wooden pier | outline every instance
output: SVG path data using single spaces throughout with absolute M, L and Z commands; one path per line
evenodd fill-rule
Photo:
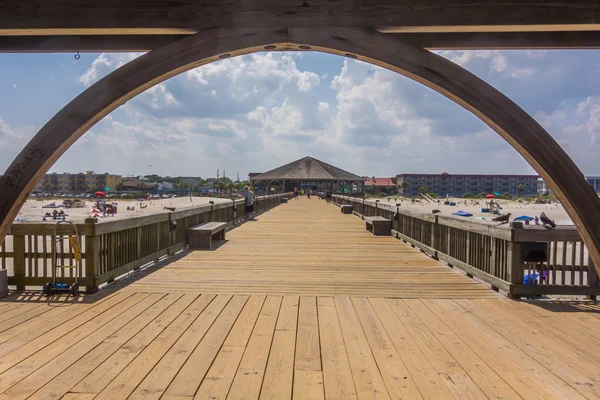
M 18 295 L 0 303 L 0 399 L 275 399 L 479 399 L 498 398 L 571 399 L 600 398 L 600 357 L 591 345 L 600 339 L 600 307 L 594 302 L 513 301 L 504 297 L 394 238 L 372 236 L 358 217 L 341 214 L 338 207 L 316 199 L 299 199 L 273 209 L 227 233 L 227 241 L 212 251 L 192 251 L 167 264 L 135 275 L 93 295 L 84 295 L 79 299 L 59 298 L 49 301 L 36 295 Z

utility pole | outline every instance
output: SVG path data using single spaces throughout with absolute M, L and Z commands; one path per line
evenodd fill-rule
M 239 173 L 238 171 L 237 176 L 237 182 L 239 183 L 240 182 Z

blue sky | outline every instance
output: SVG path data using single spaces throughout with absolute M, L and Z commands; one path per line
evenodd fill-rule
M 264 171 L 309 154 L 360 175 L 392 176 L 401 172 L 454 173 L 533 173 L 532 169 L 513 149 L 473 115 L 429 89 L 389 71 L 352 60 L 325 54 L 304 52 L 300 53 L 259 53 L 225 60 L 190 71 L 156 86 L 124 105 L 93 127 L 50 170 L 74 172 L 90 170 L 123 174 L 146 174 L 215 176 L 217 167 L 231 176 Z M 600 174 L 600 51 L 579 50 L 575 51 L 445 51 L 440 54 L 468 69 L 503 92 L 537 119 L 568 152 L 585 174 Z M 71 54 L 0 54 L 0 170 L 4 171 L 18 152 L 43 124 L 85 88 L 140 54 L 84 54 L 76 61 Z

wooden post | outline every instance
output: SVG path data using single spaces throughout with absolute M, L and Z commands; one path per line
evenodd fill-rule
M 522 243 L 509 241 L 511 242 L 507 242 L 507 282 L 515 284 L 523 284 L 524 269 Z
M 172 232 L 171 228 L 172 220 L 172 213 L 169 213 L 168 216 L 168 238 L 167 251 L 167 255 L 170 255 L 170 248 L 173 244 L 173 242 L 172 237 L 174 233 L 176 233 L 174 229 Z
M 141 259 L 142 257 L 142 229 L 143 228 L 139 227 L 137 228 L 136 229 L 136 247 L 137 245 L 136 251 L 136 255 L 137 259 Z
M 599 283 L 598 274 L 593 262 L 591 256 L 588 255 L 588 277 L 587 282 L 589 286 L 598 286 Z M 596 295 L 591 295 L 590 299 L 595 301 L 596 299 Z
M 431 246 L 435 251 L 432 257 L 437 260 L 438 258 L 437 249 L 438 251 L 439 232 L 438 217 L 439 216 L 435 215 L 434 220 L 432 224 L 431 237 Z
M 92 230 L 92 235 L 85 237 L 85 271 L 86 279 L 89 284 L 86 284 L 86 293 L 92 293 L 98 290 L 97 278 L 100 274 L 99 267 L 100 269 L 99 241 L 99 237 L 95 235 L 95 229 Z
M 14 275 L 17 291 L 21 291 L 25 290 L 25 235 L 13 235 L 13 250 L 14 256 L 13 261 Z
M 497 270 L 498 272 L 498 266 L 496 265 L 497 257 L 497 252 L 496 239 L 493 237 L 491 237 L 491 249 L 489 257 L 490 257 L 490 273 L 494 276 L 498 277 Z
M 470 244 L 471 234 L 470 230 L 465 232 L 466 236 L 466 241 L 465 258 L 465 262 L 470 265 L 473 265 L 471 264 L 470 253 Z

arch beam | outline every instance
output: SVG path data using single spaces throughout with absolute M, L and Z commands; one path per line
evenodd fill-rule
M 92 126 L 119 106 L 151 87 L 182 72 L 225 58 L 265 50 L 313 50 L 362 60 L 391 70 L 419 82 L 445 96 L 473 113 L 500 135 L 526 159 L 555 193 L 576 226 L 588 249 L 596 268 L 600 270 L 600 200 L 574 163 L 550 135 L 528 114 L 500 92 L 461 67 L 435 54 L 401 40 L 371 30 L 347 28 L 315 29 L 297 28 L 257 29 L 217 29 L 207 30 L 157 49 L 138 58 L 111 73 L 87 89 L 55 115 L 36 135 L 12 163 L 0 183 L 0 241 L 4 238 L 11 224 L 29 193 L 48 170 L 67 149 Z

